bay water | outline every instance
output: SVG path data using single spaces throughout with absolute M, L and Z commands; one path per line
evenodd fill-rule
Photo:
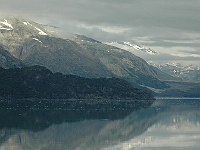
M 160 98 L 155 101 L 151 107 L 134 111 L 127 116 L 111 119 L 107 119 L 103 117 L 97 118 L 94 116 L 91 118 L 66 119 L 67 113 L 60 113 L 59 110 L 48 110 L 48 113 L 35 111 L 37 110 L 23 112 L 18 110 L 1 110 L 0 127 L 0 150 L 77 150 L 189 150 L 200 150 L 200 99 L 165 98 L 165 99 Z

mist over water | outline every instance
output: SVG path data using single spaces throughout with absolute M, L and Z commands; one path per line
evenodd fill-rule
M 19 120 L 22 123 L 17 126 L 12 125 L 17 121 L 13 119 L 9 119 L 9 116 L 5 116 L 8 120 L 6 124 L 0 126 L 0 150 L 33 150 L 37 149 L 46 150 L 73 150 L 119 150 L 173 150 L 171 149 L 184 150 L 189 149 L 194 150 L 199 149 L 200 145 L 200 99 L 158 99 L 150 108 L 135 111 L 123 118 L 111 120 L 109 119 L 92 118 L 94 119 L 84 118 L 77 120 L 67 120 L 64 116 L 62 119 L 58 119 L 63 113 L 58 113 L 59 110 L 50 111 L 47 113 L 36 113 L 35 117 L 29 118 L 33 114 L 24 113 L 14 111 L 27 120 Z M 30 124 L 26 123 L 30 120 Z M 40 128 L 36 127 L 40 126 Z

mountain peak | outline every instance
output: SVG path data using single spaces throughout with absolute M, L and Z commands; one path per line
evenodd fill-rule
M 8 22 L 5 18 L 4 21 L 0 21 L 0 25 L 1 23 L 0 28 L 2 30 L 12 30 L 13 28 L 14 27 L 10 24 Z
M 29 38 L 35 38 L 35 39 L 41 36 L 52 36 L 52 35 L 43 25 L 36 23 L 32 21 L 19 18 L 4 17 L 0 17 L 0 39 L 1 39 L 0 43 L 4 48 L 6 50 L 10 53 L 15 57 L 19 59 L 20 59 L 21 47 L 25 40 Z
M 3 17 L 5 18 L 0 17 L 0 29 L 1 33 L 5 32 L 6 31 L 19 32 L 20 30 L 20 32 L 24 31 L 25 32 L 26 30 L 26 34 L 30 35 L 29 34 L 31 33 L 32 34 L 38 35 L 36 34 L 41 35 L 48 35 L 48 34 L 45 28 L 41 25 L 32 21 L 28 21 L 24 19 L 13 18 L 5 17 L 7 18 Z
M 82 41 L 94 43 L 101 43 L 101 42 L 88 37 L 84 35 L 75 34 L 75 39 L 78 39 Z

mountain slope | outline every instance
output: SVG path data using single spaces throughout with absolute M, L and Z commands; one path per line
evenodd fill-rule
M 22 67 L 23 65 L 20 60 L 19 60 L 15 58 L 7 51 L 1 46 L 0 47 L 0 67 L 7 68 L 9 68 Z
M 28 65 L 41 65 L 46 67 L 54 72 L 60 72 L 66 74 L 73 74 L 88 77 L 108 77 L 112 76 L 112 73 L 97 59 L 90 55 L 85 54 L 81 52 L 81 47 L 74 42 L 70 40 L 59 38 L 51 34 L 51 32 L 46 30 L 45 27 L 41 25 L 34 22 L 13 18 L 15 19 L 3 19 L 0 22 L 0 40 L 1 38 L 0 44 L 12 55 L 16 58 L 21 60 L 23 62 Z
M 44 66 L 50 69 L 51 71 L 56 72 L 60 72 L 66 74 L 70 74 L 79 75 L 85 77 L 108 77 L 112 76 L 112 73 L 97 59 L 92 56 L 82 53 L 81 47 L 79 47 L 79 45 L 72 41 L 59 38 L 52 37 L 46 36 L 37 36 L 37 37 L 33 39 L 33 38 L 26 39 L 24 43 L 22 48 L 23 50 L 21 54 L 21 59 L 25 64 L 30 65 L 39 65 Z M 38 41 L 34 40 L 37 39 Z
M 80 35 L 74 35 L 76 36 L 72 39 L 76 42 L 82 47 L 85 52 L 91 54 L 101 61 L 114 75 L 118 77 L 123 78 L 136 85 L 136 84 L 153 87 L 159 88 L 166 87 L 166 85 L 157 79 L 157 75 L 155 71 L 144 60 L 127 51 L 124 50 L 113 46 L 107 45 L 97 41 L 91 40 L 91 38 L 87 38 L 86 36 Z
M 169 74 L 166 72 L 164 72 L 158 68 L 154 66 L 151 67 L 155 70 L 155 71 L 159 79 L 163 81 L 171 81 L 169 80 L 174 81 L 182 81 L 182 79 L 178 77 L 173 76 Z
M 198 83 L 191 82 L 175 81 L 169 81 L 165 82 L 169 85 L 170 85 L 170 88 L 168 88 L 159 93 L 158 92 L 156 96 L 161 97 L 183 97 L 196 98 L 200 98 L 200 83 L 196 82 Z
M 5 48 L 7 50 L 14 56 L 19 59 L 21 50 L 20 48 L 26 38 L 28 38 L 32 36 L 41 35 L 45 36 L 46 35 L 50 35 L 45 29 L 43 26 L 32 21 L 28 21 L 23 19 L 11 18 L 6 18 L 6 19 L 1 17 L 0 20 L 0 35 L 1 43 Z

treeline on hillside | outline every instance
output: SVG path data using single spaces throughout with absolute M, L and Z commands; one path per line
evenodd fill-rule
M 36 98 L 59 99 L 97 99 L 95 98 L 102 99 L 127 99 L 136 100 L 142 99 L 146 100 L 150 99 L 154 99 L 152 95 L 148 92 L 137 89 L 131 86 L 128 82 L 121 79 L 115 78 L 97 78 L 93 79 L 80 77 L 73 75 L 64 75 L 60 73 L 53 73 L 45 67 L 37 66 L 30 67 L 18 68 L 10 69 L 6 69 L 0 68 L 0 97 L 23 98 Z

